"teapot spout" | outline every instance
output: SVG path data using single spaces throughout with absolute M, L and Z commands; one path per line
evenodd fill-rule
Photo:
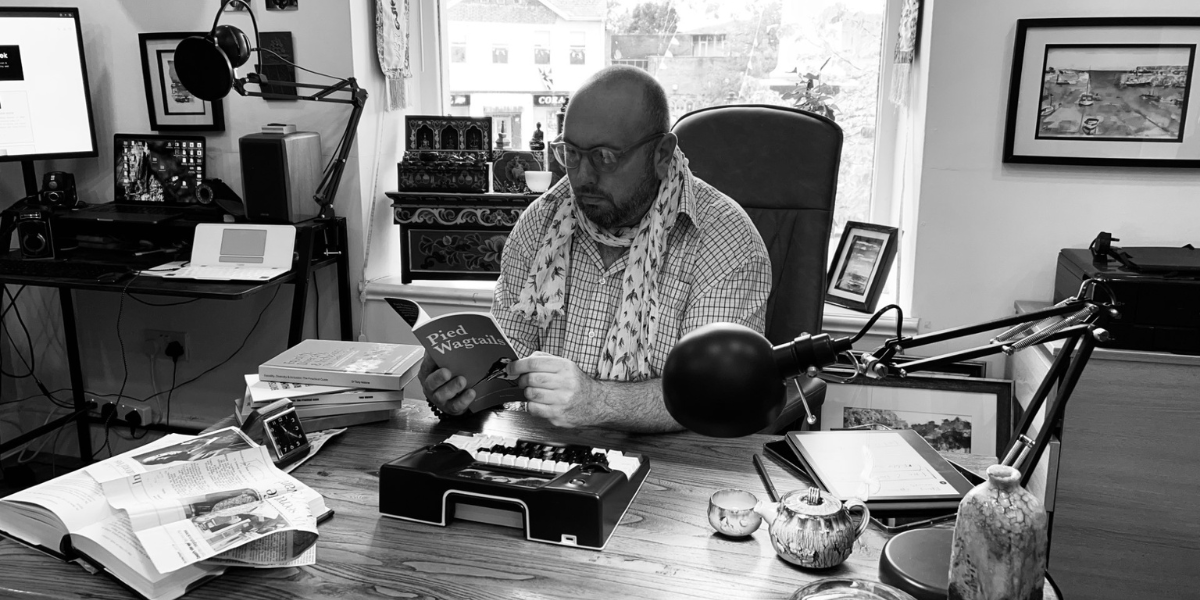
M 778 502 L 770 502 L 758 501 L 753 509 L 755 513 L 759 514 L 769 525 L 773 523 L 777 516 L 779 504 Z

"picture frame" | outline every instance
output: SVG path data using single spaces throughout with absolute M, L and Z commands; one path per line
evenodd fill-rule
M 188 37 L 205 35 L 205 32 L 165 32 L 161 33 L 139 33 L 139 42 L 150 129 L 156 131 L 224 131 L 223 100 L 206 101 L 194 96 L 181 85 L 174 73 L 173 58 L 175 49 L 179 42 Z
M 1020 19 L 1017 23 L 1004 138 L 1003 163 L 1200 168 L 1200 104 L 1197 100 L 1197 49 L 1200 45 L 1200 18 L 1188 17 L 1078 18 Z
M 898 243 L 898 228 L 861 222 L 849 221 L 845 226 L 827 276 L 826 303 L 868 313 L 874 311 L 895 257 Z
M 926 375 L 914 375 L 910 377 L 877 379 L 859 376 L 845 383 L 829 383 L 820 414 L 820 429 L 825 430 L 843 429 L 874 423 L 896 429 L 917 429 L 935 449 L 996 458 L 1006 448 L 1012 435 L 1014 395 L 1014 385 L 1011 380 L 973 377 Z M 832 369 L 831 374 L 849 375 Z

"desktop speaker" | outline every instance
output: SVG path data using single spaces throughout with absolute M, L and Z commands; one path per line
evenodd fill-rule
M 75 206 L 77 202 L 76 186 L 73 174 L 59 171 L 52 171 L 44 174 L 41 194 L 41 202 L 51 207 L 59 207 L 70 208 Z
M 29 207 L 20 211 L 16 216 L 16 228 L 18 244 L 23 259 L 54 259 L 56 250 L 50 222 L 48 211 L 37 207 Z
M 247 221 L 255 223 L 295 223 L 317 216 L 320 208 L 313 199 L 323 172 L 319 134 L 314 132 L 296 132 L 287 134 L 257 133 L 244 136 L 239 139 L 243 184 L 243 196 Z

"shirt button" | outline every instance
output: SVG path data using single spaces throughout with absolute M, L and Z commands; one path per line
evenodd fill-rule
M 589 329 L 587 332 L 587 336 L 589 339 L 593 339 L 596 337 L 595 334 L 594 330 Z

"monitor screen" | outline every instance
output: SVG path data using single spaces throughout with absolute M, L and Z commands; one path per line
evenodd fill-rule
M 78 10 L 74 8 L 42 8 L 0 7 L 0 160 L 25 160 L 98 156 Z

